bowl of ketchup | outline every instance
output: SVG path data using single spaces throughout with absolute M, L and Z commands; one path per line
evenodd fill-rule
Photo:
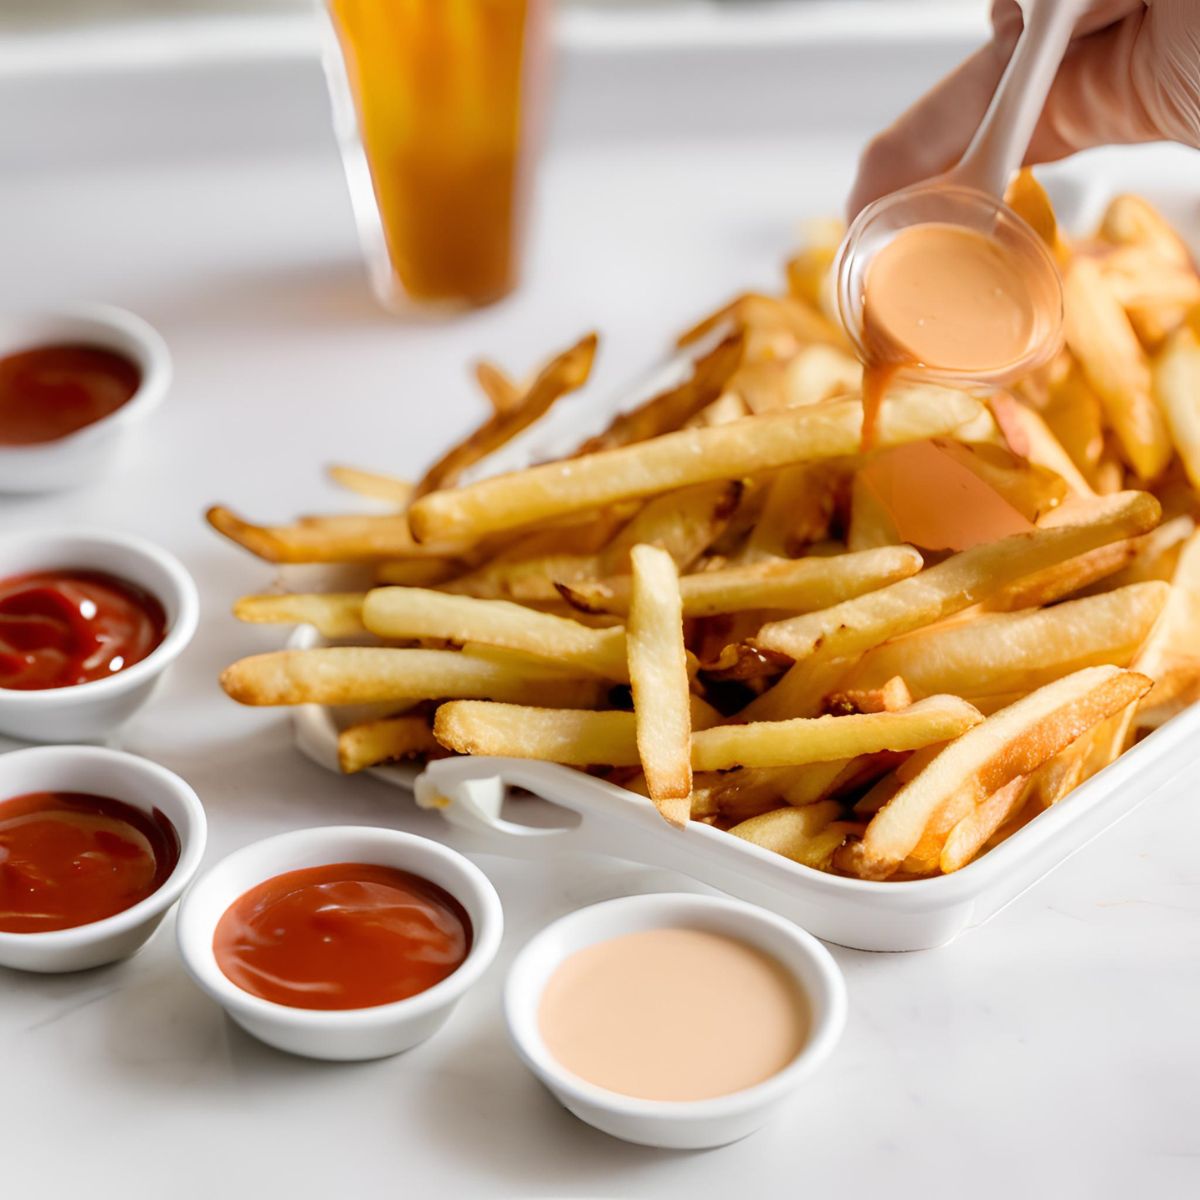
M 0 754 L 0 966 L 39 972 L 63 972 L 92 968 L 129 956 L 148 939 L 199 868 L 206 840 L 205 813 L 194 791 L 183 780 L 161 766 L 128 753 L 92 746 L 45 746 Z
M 172 374 L 170 354 L 163 339 L 146 321 L 124 310 L 106 305 L 82 305 L 55 312 L 0 317 L 0 492 L 38 492 L 78 487 L 94 481 L 110 469 L 127 442 L 127 435 L 153 411 L 165 396 Z
M 103 737 L 146 702 L 162 674 L 190 641 L 198 620 L 196 586 L 176 558 L 144 539 L 118 534 L 52 530 L 0 536 L 0 733 L 32 741 L 59 742 Z
M 181 956 L 194 981 L 248 1033 L 279 1049 L 307 1057 L 343 1061 L 385 1057 L 405 1050 L 434 1034 L 494 959 L 504 922 L 499 898 L 487 877 L 463 855 L 429 839 L 386 829 L 346 826 L 295 831 L 252 844 L 222 860 L 191 887 L 180 909 L 176 932 Z

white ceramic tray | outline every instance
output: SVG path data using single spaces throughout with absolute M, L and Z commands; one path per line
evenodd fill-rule
M 984 922 L 1186 768 L 1194 757 L 1190 741 L 1200 730 L 1200 706 L 1195 706 L 1149 737 L 997 847 L 950 876 L 899 883 L 863 881 L 836 876 L 798 864 L 697 822 L 680 831 L 667 826 L 647 799 L 568 767 L 508 758 L 451 759 L 432 762 L 424 772 L 405 764 L 375 768 L 372 776 L 413 792 L 419 806 L 436 809 L 451 823 L 474 834 L 479 850 L 517 856 L 570 852 L 599 853 L 682 872 L 737 897 L 769 908 L 825 939 L 855 949 L 905 952 L 940 946 Z M 599 405 L 564 405 L 475 470 L 467 479 L 514 469 L 567 452 L 617 408 L 627 408 L 668 385 L 688 360 L 677 356 Z M 336 771 L 337 714 L 309 704 L 293 711 L 294 729 L 299 748 L 320 764 Z M 1069 228 L 1090 229 L 1115 188 L 1103 177 L 1081 187 L 1068 176 L 1056 188 L 1059 216 Z M 504 818 L 504 799 L 516 787 L 571 811 L 583 819 L 569 828 L 530 827 Z M 312 627 L 300 627 L 288 644 L 300 648 L 320 643 Z

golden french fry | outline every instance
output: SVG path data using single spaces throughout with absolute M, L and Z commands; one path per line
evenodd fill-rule
M 755 639 L 758 645 L 802 660 L 819 648 L 833 657 L 862 652 L 883 641 L 940 620 L 986 598 L 989 594 L 1018 578 L 1117 539 L 1144 531 L 1157 522 L 1161 509 L 1149 493 L 1128 492 L 1095 503 L 1079 523 L 1021 533 L 956 554 L 917 575 L 821 611 L 765 625 Z
M 1049 684 L 977 725 L 943 750 L 873 817 L 861 841 L 847 845 L 835 858 L 835 865 L 851 874 L 870 879 L 885 879 L 911 860 L 920 842 L 930 843 L 917 865 L 936 871 L 946 836 L 980 801 L 1022 775 L 1028 775 L 1090 727 L 1144 695 L 1152 683 L 1143 675 L 1113 667 L 1090 667 Z
M 377 584 L 387 584 L 400 586 L 431 587 L 443 584 L 448 584 L 463 572 L 465 566 L 456 559 L 430 557 L 426 558 L 412 558 L 381 562 L 375 568 L 373 582 Z
M 338 738 L 338 759 L 341 772 L 348 774 L 388 762 L 412 758 L 426 758 L 440 755 L 442 749 L 434 737 L 429 719 L 422 715 L 407 715 L 364 722 L 350 726 L 341 731 Z
M 1060 562 L 1018 579 L 995 592 L 982 602 L 982 607 L 988 611 L 1007 612 L 1047 605 L 1072 594 L 1102 579 L 1109 579 L 1131 563 L 1137 553 L 1138 539 L 1131 538 L 1114 542 Z
M 323 563 L 372 560 L 393 557 L 443 557 L 456 552 L 460 547 L 419 546 L 412 539 L 407 515 L 330 516 L 321 518 L 304 518 L 290 526 L 259 526 L 246 521 L 221 505 L 208 509 L 207 518 L 212 527 L 264 560 L 277 563 Z
M 656 496 L 645 504 L 595 558 L 596 576 L 629 574 L 631 550 L 638 544 L 652 544 L 666 550 L 680 571 L 689 568 L 723 530 L 738 506 L 743 490 L 739 482 L 717 481 Z
M 934 444 L 945 454 L 983 480 L 1025 518 L 1034 523 L 1059 505 L 1069 493 L 1069 484 L 1058 471 L 1018 456 L 1005 447 L 985 443 L 971 445 L 944 439 L 936 439 Z
M 684 576 L 680 581 L 684 617 L 702 617 L 755 609 L 782 609 L 796 612 L 822 608 L 915 574 L 922 567 L 922 555 L 910 546 L 892 546 L 833 557 L 766 561 Z M 573 605 L 585 611 L 624 614 L 629 608 L 630 583 L 627 578 L 618 577 L 604 581 L 560 586 L 560 592 Z
M 1167 601 L 1170 589 L 1164 582 L 1147 582 L 1041 609 L 982 616 L 969 622 L 916 631 L 868 651 L 846 680 L 847 689 L 881 688 L 888 680 L 900 675 L 916 699 L 945 691 L 971 699 L 998 694 L 1027 692 L 1081 668 L 1106 664 L 1127 666 L 1143 643 Z
M 540 372 L 518 403 L 502 411 L 496 411 L 464 440 L 451 448 L 428 470 L 416 486 L 415 496 L 419 497 L 454 484 L 466 469 L 494 452 L 545 414 L 559 398 L 582 387 L 589 377 L 598 341 L 593 332 L 549 362 Z
M 725 339 L 695 362 L 688 378 L 677 386 L 655 396 L 632 411 L 619 414 L 604 432 L 585 441 L 575 454 L 579 456 L 641 442 L 681 427 L 720 397 L 726 383 L 741 361 L 744 351 L 744 339 L 739 333 Z
M 689 329 L 677 339 L 676 344 L 681 347 L 692 344 L 722 326 L 741 331 L 767 330 L 785 334 L 793 346 L 814 342 L 845 346 L 845 338 L 840 329 L 821 313 L 790 298 L 771 296 L 759 293 L 744 293 Z
M 487 600 L 426 589 L 382 587 L 368 593 L 362 605 L 362 618 L 366 628 L 379 636 L 393 638 L 439 638 L 455 643 L 477 642 L 535 655 L 545 660 L 618 681 L 627 681 L 626 638 L 623 628 L 596 630 L 570 619 L 536 611 L 505 600 Z
M 1169 224 L 1147 200 L 1135 195 L 1125 194 L 1116 197 L 1110 203 L 1102 219 L 1099 234 L 1103 240 L 1118 246 L 1137 245 L 1150 250 L 1164 262 L 1188 267 L 1191 260 L 1187 247 Z
M 850 516 L 847 545 L 850 552 L 859 552 L 881 547 L 894 546 L 901 541 L 889 512 L 862 475 L 856 474 L 852 482 L 850 496 Z
M 1023 168 L 1013 179 L 1005 194 L 1005 202 L 1025 220 L 1053 254 L 1061 261 L 1069 251 L 1063 242 L 1060 234 L 1056 215 L 1047 193 L 1029 168 Z
M 476 380 L 491 406 L 495 414 L 504 414 L 512 411 L 520 405 L 523 399 L 523 390 L 499 366 L 486 360 L 480 360 L 475 364 L 473 372 Z
M 452 700 L 438 706 L 433 730 L 439 744 L 458 753 L 528 758 L 580 766 L 603 764 L 611 766 L 638 766 L 635 714 L 621 711 L 594 712 L 541 708 L 473 700 Z
M 326 637 L 348 637 L 367 632 L 362 620 L 362 607 L 365 593 L 286 594 L 267 594 L 242 597 L 235 602 L 233 613 L 238 620 L 251 623 L 311 624 Z
M 974 858 L 1000 826 L 1025 803 L 1027 782 L 1026 777 L 1018 776 L 985 799 L 953 827 L 947 837 L 940 856 L 939 865 L 942 873 L 950 873 L 966 865 Z
M 799 464 L 779 472 L 768 484 L 762 507 L 739 556 L 740 562 L 747 564 L 766 558 L 789 557 L 801 553 L 806 546 L 824 540 L 829 536 L 843 471 L 831 463 Z
M 491 698 L 516 703 L 551 703 L 560 708 L 597 707 L 607 700 L 608 686 L 596 679 L 565 679 L 553 668 L 543 673 L 528 665 L 515 668 L 452 651 L 369 647 L 326 647 L 306 650 L 287 650 L 251 656 L 234 663 L 221 674 L 220 684 L 232 698 L 246 705 L 292 705 L 308 703 L 335 705 L 381 702 L 407 703 L 451 697 Z
M 801 808 L 787 807 L 770 811 L 743 821 L 729 829 L 730 834 L 805 865 L 818 868 L 823 867 L 846 838 L 850 826 L 835 822 L 840 807 L 834 802 L 821 802 Z
M 862 418 L 861 401 L 849 399 L 745 419 L 714 427 L 685 430 L 582 458 L 544 464 L 516 474 L 503 475 L 459 489 L 432 493 L 417 500 L 408 514 L 414 535 L 421 541 L 468 539 L 667 490 L 766 471 L 799 462 L 854 454 L 858 451 Z M 949 433 L 980 412 L 978 404 L 965 394 L 941 388 L 894 388 L 881 414 L 881 444 L 886 444 Z
M 833 694 L 828 701 L 830 712 L 834 714 L 893 712 L 906 708 L 913 704 L 914 699 L 905 680 L 896 674 L 878 686 L 863 688 L 851 687 Z
M 989 400 L 989 406 L 1010 448 L 1030 461 L 1060 476 L 1071 491 L 1078 495 L 1091 496 L 1095 490 L 1042 417 L 1017 399 L 1004 393 L 995 393 Z
M 1068 346 L 1078 359 L 1091 387 L 1099 398 L 1128 462 L 1144 482 L 1158 478 L 1171 458 L 1171 444 L 1164 420 L 1152 394 L 1151 372 L 1145 353 L 1123 309 L 1108 287 L 1098 265 L 1088 258 L 1075 258 L 1064 276 L 1065 332 Z
M 411 482 L 388 475 L 344 465 L 331 465 L 328 469 L 328 474 L 333 481 L 347 490 L 371 499 L 385 502 L 401 509 L 406 508 L 413 495 L 414 486 Z
M 983 719 L 973 706 L 954 696 L 937 696 L 897 712 L 822 717 L 722 726 L 695 733 L 692 738 L 692 763 L 696 770 L 719 770 L 734 766 L 771 767 L 845 759 L 882 750 L 912 750 L 959 735 Z
M 1166 417 L 1171 436 L 1193 488 L 1200 488 L 1200 341 L 1192 329 L 1184 325 L 1170 339 L 1154 367 L 1154 388 L 1156 397 Z
M 840 658 L 819 651 L 801 662 L 793 663 L 775 685 L 759 696 L 738 714 L 739 719 L 749 721 L 772 721 L 803 717 L 815 717 L 825 711 L 827 697 L 839 688 L 855 661 L 856 657 Z
M 682 607 L 675 564 L 665 550 L 649 545 L 637 545 L 631 551 L 632 585 L 627 633 L 628 673 L 631 681 L 639 755 L 653 801 L 667 822 L 683 827 L 689 817 L 692 785 L 691 750 L 692 738 L 687 657 L 682 629 Z

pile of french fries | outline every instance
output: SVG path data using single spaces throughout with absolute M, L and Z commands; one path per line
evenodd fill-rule
M 366 582 L 357 592 L 248 595 L 234 609 L 242 621 L 313 624 L 330 644 L 247 657 L 223 672 L 224 690 L 246 705 L 378 705 L 340 733 L 340 762 L 347 773 L 392 760 L 462 754 L 515 756 L 575 765 L 650 798 L 669 823 L 703 822 L 813 868 L 875 880 L 909 880 L 958 870 L 1042 812 L 1200 694 L 1200 279 L 1180 238 L 1148 203 L 1132 195 L 1114 199 L 1094 237 L 1069 243 L 1037 181 L 1023 173 L 1009 199 L 1054 250 L 1064 275 L 1067 344 L 1051 365 L 998 394 L 901 381 L 881 409 L 879 445 L 861 452 L 860 369 L 827 306 L 827 276 L 840 231 L 829 225 L 788 266 L 784 294 L 743 294 L 679 339 L 692 364 L 684 382 L 623 413 L 569 457 L 464 484 L 463 476 L 587 381 L 597 341 L 589 335 L 520 385 L 490 363 L 476 369 L 491 415 L 414 484 L 350 468 L 334 468 L 336 481 L 386 507 L 372 514 L 306 517 L 286 526 L 254 525 L 219 507 L 208 514 L 217 529 L 270 563 L 356 563 Z M 941 494 L 922 516 L 930 545 L 905 544 L 896 514 L 929 481 L 916 478 L 935 459 L 964 490 Z M 972 506 L 1005 514 L 1001 537 L 982 531 L 950 546 L 938 542 L 938 523 L 971 529 Z

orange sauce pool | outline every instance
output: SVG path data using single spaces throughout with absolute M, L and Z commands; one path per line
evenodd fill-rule
M 464 962 L 472 943 L 472 927 L 465 909 L 450 893 L 422 877 L 394 868 L 358 863 L 343 863 L 296 870 L 274 877 L 246 892 L 225 911 L 214 932 L 213 951 L 221 970 L 232 982 L 252 995 L 294 1008 L 335 1010 L 371 1007 L 406 999 L 432 987 L 455 971 Z
M 400 290 L 415 301 L 484 304 L 499 298 L 515 286 L 518 269 L 519 236 L 530 147 L 526 135 L 526 76 L 535 55 L 546 0 L 328 0 L 331 18 L 340 43 L 391 265 Z

